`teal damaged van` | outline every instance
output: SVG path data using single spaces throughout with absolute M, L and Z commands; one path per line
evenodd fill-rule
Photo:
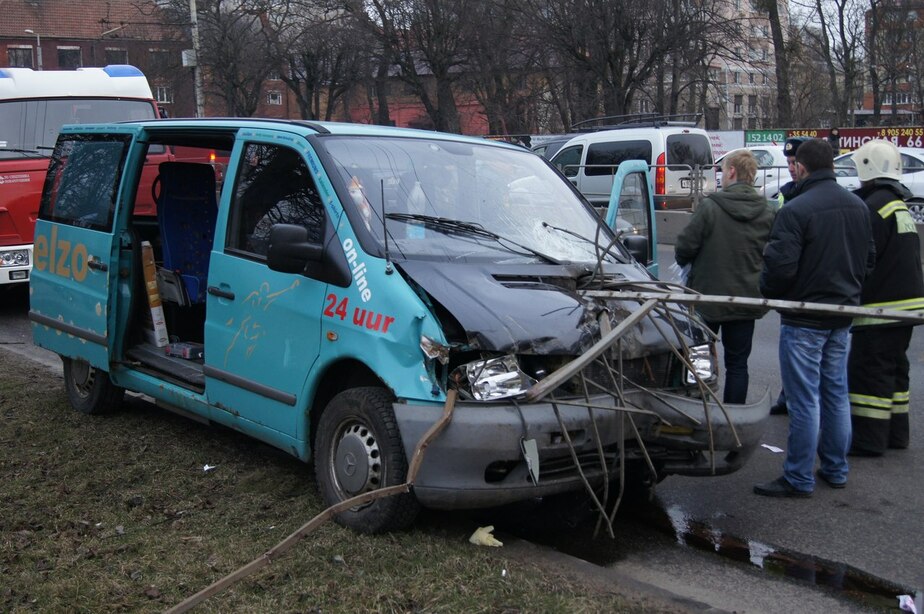
M 484 507 L 603 485 L 624 472 L 624 479 L 652 482 L 671 474 L 712 475 L 737 470 L 754 449 L 769 411 L 769 400 L 722 409 L 708 395 L 717 379 L 713 341 L 681 307 L 670 306 L 637 323 L 587 368 L 562 381 L 538 401 L 527 392 L 587 352 L 640 305 L 619 297 L 620 288 L 652 288 L 656 283 L 569 182 L 540 157 L 514 146 L 455 135 L 359 125 L 273 120 L 195 119 L 64 127 L 51 158 L 36 228 L 30 315 L 35 343 L 62 356 L 67 398 L 82 413 L 114 410 L 127 390 L 152 397 L 163 407 L 249 434 L 307 462 L 311 459 L 326 504 L 405 481 L 409 455 L 423 434 L 439 419 L 450 388 L 459 395 L 450 424 L 430 445 L 412 491 L 354 507 L 337 518 L 346 525 L 370 533 L 409 526 L 420 506 L 448 509 Z M 148 156 L 164 147 L 183 148 L 195 162 L 163 161 L 154 184 L 140 180 Z M 133 202 L 148 197 L 156 201 L 156 216 L 133 216 Z

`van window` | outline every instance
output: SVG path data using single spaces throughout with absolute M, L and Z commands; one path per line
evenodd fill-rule
M 131 135 L 115 135 L 97 136 L 78 136 L 60 141 L 50 163 L 40 209 L 40 219 L 97 230 L 109 231 L 112 225 L 116 196 L 125 156 L 131 141 Z
M 564 149 L 557 154 L 552 161 L 555 166 L 567 177 L 573 177 L 577 176 L 583 150 L 583 146 L 579 145 Z
M 286 147 L 253 143 L 246 146 L 237 178 L 231 212 L 231 227 L 233 231 L 228 233 L 227 247 L 263 257 L 267 254 L 270 229 L 275 224 L 294 224 L 304 226 L 308 231 L 308 240 L 314 243 L 322 243 L 324 231 L 325 215 L 322 202 L 306 164 L 298 152 Z
M 651 165 L 652 147 L 650 141 L 644 140 L 632 141 L 606 142 L 591 144 L 588 149 L 585 172 L 587 176 L 613 175 L 617 165 L 626 160 L 642 160 Z
M 692 167 L 697 166 L 705 167 L 713 164 L 711 149 L 708 138 L 700 134 L 675 134 L 667 136 L 666 164 L 686 165 L 682 168 L 669 170 L 688 170 L 686 166 Z

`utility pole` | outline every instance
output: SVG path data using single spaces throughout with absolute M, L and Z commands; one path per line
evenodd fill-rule
M 34 34 L 36 38 L 36 52 L 37 70 L 43 70 L 43 64 L 41 42 L 40 34 L 32 29 L 25 29 L 24 32 L 30 34 Z
M 191 27 L 191 34 L 194 58 L 193 70 L 194 80 L 194 94 L 196 109 L 196 117 L 202 117 L 205 115 L 204 108 L 204 96 L 203 92 L 201 68 L 199 60 L 200 52 L 196 0 L 189 0 Z

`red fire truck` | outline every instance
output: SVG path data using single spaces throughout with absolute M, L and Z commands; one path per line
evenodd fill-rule
M 66 124 L 82 124 L 158 118 L 159 113 L 148 82 L 141 71 L 131 65 L 110 65 L 102 68 L 82 68 L 58 71 L 36 71 L 26 68 L 0 68 L 0 285 L 28 282 L 32 265 L 33 232 L 49 158 L 61 127 Z M 154 214 L 153 196 L 145 195 L 136 203 L 135 214 Z M 157 172 L 157 165 L 146 165 L 144 173 L 151 175 L 147 182 L 152 183 Z M 164 150 L 164 160 L 169 157 Z

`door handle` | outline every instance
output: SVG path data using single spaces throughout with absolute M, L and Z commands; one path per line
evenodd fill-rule
M 104 272 L 108 271 L 108 265 L 101 261 L 96 259 L 90 258 L 92 259 L 88 259 L 87 266 L 92 269 Z
M 229 291 L 223 290 L 220 288 L 213 286 L 209 286 L 207 289 L 207 293 L 214 296 L 230 300 L 235 300 L 235 294 Z

